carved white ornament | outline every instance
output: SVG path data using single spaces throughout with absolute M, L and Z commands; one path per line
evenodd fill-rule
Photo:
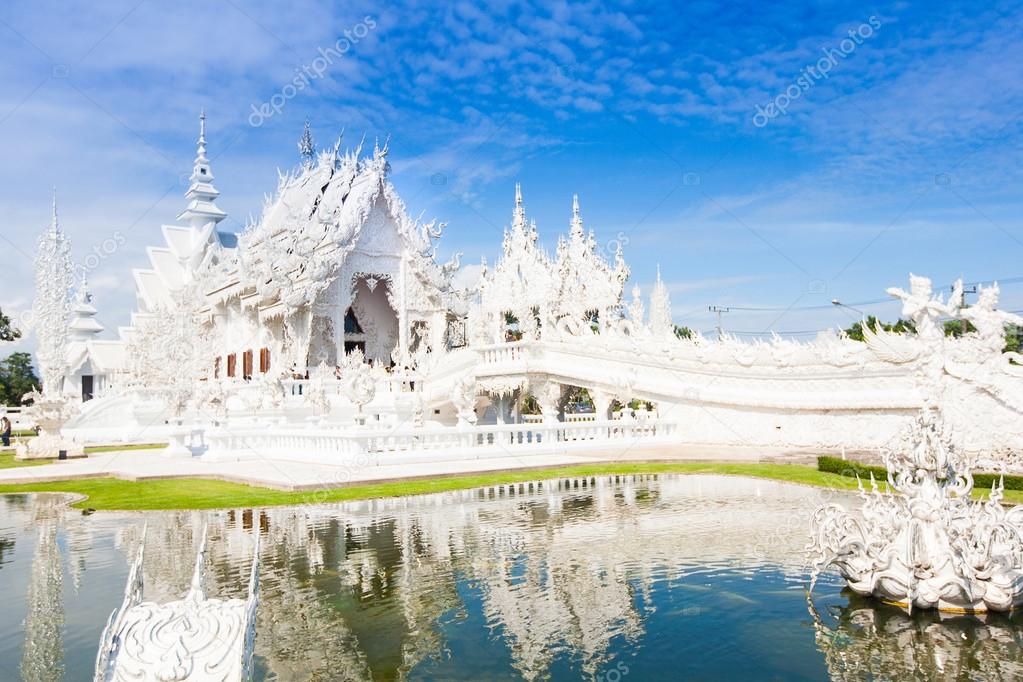
M 924 409 L 914 423 L 909 439 L 885 456 L 889 486 L 894 492 L 882 493 L 871 476 L 871 493 L 859 488 L 863 503 L 859 514 L 851 514 L 838 504 L 824 505 L 813 516 L 811 544 L 807 547 L 814 569 L 811 587 L 822 570 L 835 565 L 854 592 L 915 608 L 978 612 L 1010 610 L 1023 602 L 1023 506 L 1007 510 L 1001 505 L 1002 485 L 996 483 L 987 502 L 971 500 L 973 462 L 953 445 L 951 433 L 935 410 Z
M 259 535 L 256 534 L 247 600 L 207 598 L 204 590 L 206 533 L 204 529 L 190 588 L 182 600 L 161 604 L 143 601 L 143 577 L 144 537 L 130 571 L 122 605 L 112 613 L 102 635 L 96 663 L 95 682 L 214 680 L 232 682 L 250 679 L 258 599 Z

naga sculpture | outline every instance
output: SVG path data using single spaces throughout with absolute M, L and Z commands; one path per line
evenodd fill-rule
M 821 571 L 834 565 L 854 592 L 906 607 L 961 612 L 1007 611 L 1023 604 L 1023 505 L 1008 510 L 1001 504 L 1003 484 L 996 481 L 987 500 L 971 500 L 974 483 L 971 471 L 974 460 L 954 445 L 952 435 L 935 408 L 927 407 L 919 414 L 905 443 L 884 454 L 889 491 L 881 492 L 871 475 L 871 492 L 865 491 L 861 481 L 859 494 L 864 503 L 859 514 L 852 514 L 839 504 L 827 504 L 816 511 L 811 522 L 812 539 L 807 548 L 812 565 L 811 591 Z
M 230 682 L 250 679 L 258 599 L 259 536 L 257 532 L 246 599 L 208 599 L 202 584 L 205 573 L 206 533 L 205 527 L 190 587 L 183 599 L 163 604 L 143 601 L 143 575 L 144 537 L 130 570 L 123 603 L 111 615 L 101 637 L 94 678 L 95 682 L 202 680 L 219 680 Z

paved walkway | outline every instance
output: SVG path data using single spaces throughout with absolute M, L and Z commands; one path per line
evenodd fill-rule
M 602 462 L 633 461 L 809 461 L 808 453 L 775 452 L 714 446 L 662 445 L 631 448 L 623 452 L 620 448 L 552 454 L 524 454 L 465 460 L 419 462 L 410 464 L 350 465 L 334 465 L 263 459 L 248 460 L 240 462 L 210 462 L 195 458 L 166 458 L 157 450 L 139 450 L 99 453 L 83 458 L 43 465 L 0 469 L 0 483 L 26 483 L 97 477 L 113 477 L 128 480 L 137 480 L 196 477 L 222 480 L 288 490 L 304 490 L 374 482 Z

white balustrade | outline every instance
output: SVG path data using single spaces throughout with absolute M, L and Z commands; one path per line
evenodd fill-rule
M 481 364 L 487 365 L 516 362 L 524 357 L 524 348 L 528 342 L 520 342 L 522 341 L 480 347 L 476 349 L 480 360 Z
M 295 427 L 211 429 L 204 434 L 211 458 L 251 458 L 258 457 L 339 462 L 360 455 L 370 455 L 375 463 L 387 464 L 389 453 L 436 453 L 426 459 L 439 460 L 444 457 L 461 458 L 487 455 L 496 456 L 508 451 L 544 450 L 554 447 L 597 447 L 605 443 L 629 440 L 669 440 L 676 432 L 675 422 L 647 419 L 640 421 L 616 421 L 591 419 L 567 422 L 490 425 L 469 428 L 451 427 L 402 428 L 386 429 L 372 426 Z

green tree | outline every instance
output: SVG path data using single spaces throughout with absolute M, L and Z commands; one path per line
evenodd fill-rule
M 944 332 L 946 336 L 959 337 L 963 335 L 964 331 L 967 333 L 977 331 L 973 324 L 968 321 L 958 320 L 946 320 L 943 325 Z M 964 322 L 966 328 L 964 329 Z
M 882 323 L 874 316 L 872 315 L 867 317 L 866 324 L 869 329 L 876 332 L 879 328 L 885 331 L 900 333 L 915 333 L 915 326 L 912 321 L 908 320 L 900 319 L 895 323 Z M 863 321 L 858 321 L 844 331 L 851 340 L 864 341 L 863 328 Z
M 686 326 L 682 326 L 675 324 L 674 327 L 674 333 L 677 338 L 682 339 L 690 339 L 693 337 L 693 333 L 691 329 Z
M 30 353 L 16 352 L 11 354 L 0 363 L 0 403 L 11 406 L 17 406 L 22 404 L 22 396 L 34 389 L 38 390 L 40 385 L 33 368 Z
M 870 329 L 876 331 L 879 327 L 887 331 L 903 333 L 915 333 L 915 326 L 911 321 L 901 319 L 893 324 L 880 322 L 875 316 L 868 316 L 866 323 Z M 1023 345 L 1023 328 L 1010 324 L 1005 324 L 1005 346 L 1002 352 L 1020 352 Z M 968 321 L 958 320 L 948 320 L 943 323 L 945 336 L 960 337 L 965 333 L 971 333 L 976 331 L 974 325 Z M 857 322 L 845 330 L 848 338 L 858 341 L 864 341 L 863 332 L 863 322 Z
M 1021 349 L 1021 335 L 1023 335 L 1023 327 L 1008 323 L 1005 327 L 1005 338 L 1006 344 L 1003 352 L 1011 352 L 1020 353 Z
M 21 331 L 13 326 L 9 317 L 0 310 L 0 341 L 13 341 L 19 339 L 21 336 Z

